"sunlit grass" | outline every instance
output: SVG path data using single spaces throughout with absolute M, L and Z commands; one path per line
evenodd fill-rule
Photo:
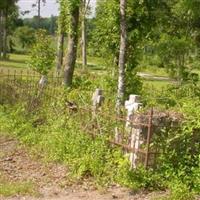
M 7 60 L 0 60 L 0 67 L 9 68 L 26 68 L 28 67 L 27 63 L 30 58 L 30 56 L 26 55 L 10 54 L 9 55 L 9 59 Z
M 154 90 L 155 89 L 159 91 L 165 88 L 170 85 L 173 85 L 174 83 L 170 81 L 164 80 L 151 80 L 143 79 L 143 85 L 145 88 Z
M 3 178 L 1 174 L 0 175 L 0 198 L 3 197 L 7 197 L 17 195 L 26 195 L 37 196 L 38 194 L 38 193 L 35 186 L 32 182 L 14 182 L 8 181 Z

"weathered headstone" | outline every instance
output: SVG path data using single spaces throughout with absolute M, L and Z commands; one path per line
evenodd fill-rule
M 114 138 L 116 143 L 121 143 L 122 141 L 122 136 L 119 131 L 117 127 L 115 129 L 115 138 Z
M 99 89 L 96 89 L 94 93 L 93 94 L 92 99 L 92 103 L 93 117 L 96 115 L 97 110 L 102 104 L 105 98 L 104 98 L 103 94 L 103 90 Z
M 140 96 L 138 95 L 130 95 L 128 100 L 125 103 L 125 107 L 127 110 L 127 115 L 126 130 L 130 136 L 130 147 L 134 149 L 134 152 L 131 152 L 130 156 L 131 168 L 136 168 L 136 163 L 138 156 L 138 151 L 142 142 L 140 139 L 141 129 L 137 128 L 134 128 L 133 123 L 133 117 L 135 113 L 139 110 L 142 105 L 140 102 Z
M 44 88 L 47 83 L 47 76 L 43 75 L 42 76 L 39 82 L 39 84 L 40 88 Z

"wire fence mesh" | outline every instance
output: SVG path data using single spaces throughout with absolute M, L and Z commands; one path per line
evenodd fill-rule
M 26 71 L 6 71 L 0 70 L 0 104 L 15 104 L 21 102 L 25 103 L 28 112 L 31 112 L 35 109 L 40 109 L 41 104 L 48 106 L 51 106 L 54 111 L 55 115 L 65 114 L 66 110 L 68 110 L 69 117 L 75 115 L 76 119 L 80 121 L 80 128 L 84 132 L 89 134 L 93 137 L 100 135 L 107 135 L 107 142 L 111 144 L 119 147 L 126 153 L 137 154 L 138 162 L 143 164 L 146 168 L 155 166 L 157 162 L 157 155 L 162 153 L 158 147 L 154 145 L 154 134 L 155 134 L 163 129 L 177 129 L 181 127 L 181 123 L 160 123 L 158 119 L 170 117 L 170 113 L 165 113 L 162 117 L 159 112 L 155 112 L 153 108 L 148 109 L 146 112 L 138 113 L 140 120 L 132 119 L 127 119 L 126 113 L 119 117 L 113 109 L 113 107 L 108 109 L 99 108 L 94 118 L 93 115 L 93 107 L 90 101 L 86 101 L 81 93 L 79 96 L 79 100 L 76 102 L 83 102 L 79 104 L 68 100 L 66 92 L 63 88 L 62 83 L 62 78 L 56 74 L 48 74 L 48 83 L 42 90 L 39 85 L 40 75 L 34 72 Z M 140 129 L 142 138 L 139 142 L 143 141 L 137 149 L 131 146 L 131 135 L 133 131 Z M 87 94 L 87 98 L 91 98 L 93 91 L 83 91 L 83 93 Z M 55 104 L 61 100 L 63 102 L 60 107 Z M 130 124 L 128 131 L 126 125 L 125 125 L 128 121 Z M 116 133 L 115 129 L 117 127 L 118 139 L 116 139 Z M 169 98 L 163 96 L 162 99 Z

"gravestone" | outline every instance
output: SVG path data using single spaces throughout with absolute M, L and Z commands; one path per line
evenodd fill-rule
M 100 106 L 101 108 L 102 103 L 103 103 L 105 98 L 104 98 L 103 94 L 103 90 L 99 89 L 96 89 L 94 93 L 93 92 L 92 101 L 92 105 L 93 117 L 95 116 L 97 111 Z
M 39 84 L 40 88 L 44 88 L 46 86 L 47 82 L 47 76 L 43 75 L 42 76 L 39 82 Z
M 133 125 L 133 117 L 136 112 L 141 108 L 142 104 L 141 102 L 140 104 L 140 96 L 138 95 L 130 95 L 129 98 L 129 100 L 125 101 L 125 108 L 127 111 L 127 117 L 126 126 L 126 130 L 130 137 L 130 147 L 134 149 L 134 152 L 131 152 L 130 155 L 131 168 L 136 168 L 138 155 L 138 151 L 140 147 L 140 146 L 143 142 L 140 138 L 142 130 L 139 128 L 135 128 Z

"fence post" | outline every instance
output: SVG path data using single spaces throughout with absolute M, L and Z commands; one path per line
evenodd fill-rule
M 136 161 L 138 156 L 137 156 L 141 141 L 140 142 L 140 137 L 141 129 L 139 128 L 135 128 L 133 122 L 133 117 L 135 113 L 139 110 L 142 105 L 142 103 L 140 103 L 140 96 L 138 95 L 130 95 L 128 100 L 125 103 L 125 107 L 127 110 L 127 115 L 126 130 L 130 136 L 130 147 L 135 151 L 130 153 L 130 158 L 131 168 L 136 168 Z
M 151 108 L 149 118 L 148 126 L 147 141 L 147 146 L 145 158 L 145 166 L 146 170 L 148 168 L 149 160 L 149 152 L 151 139 L 152 133 L 152 127 L 153 113 L 153 108 Z
M 3 81 L 5 78 L 3 73 L 3 69 L 1 69 L 0 76 L 2 76 L 2 78 L 0 80 L 0 104 L 2 102 L 3 104 L 3 94 L 4 96 L 3 91 Z

